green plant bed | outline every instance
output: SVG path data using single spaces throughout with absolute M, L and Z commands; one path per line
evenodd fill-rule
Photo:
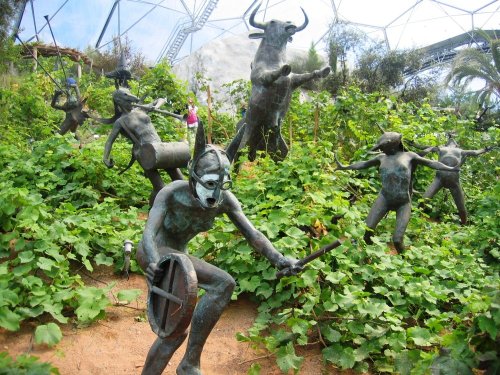
M 394 256 L 388 245 L 394 225 L 392 215 L 382 221 L 377 230 L 373 245 L 367 245 L 362 241 L 364 219 L 375 197 L 370 193 L 378 182 L 370 179 L 361 184 L 356 175 L 333 171 L 331 144 L 310 142 L 294 148 L 286 160 L 277 164 L 264 157 L 253 163 L 244 163 L 234 182 L 234 189 L 251 221 L 286 255 L 301 258 L 322 246 L 340 237 L 346 238 L 343 245 L 309 264 L 301 275 L 275 280 L 275 271 L 266 259 L 256 255 L 228 220 L 220 220 L 206 236 L 194 240 L 192 251 L 231 273 L 239 283 L 236 293 L 253 293 L 260 302 L 259 315 L 252 329 L 240 335 L 239 339 L 264 346 L 276 356 L 279 365 L 283 371 L 298 370 L 303 359 L 296 355 L 294 345 L 302 346 L 321 341 L 324 359 L 343 369 L 369 370 L 410 374 L 424 373 L 434 366 L 444 367 L 446 363 L 469 368 L 479 367 L 484 356 L 491 358 L 491 348 L 495 341 L 499 325 L 498 304 L 500 281 L 498 277 L 498 264 L 487 262 L 480 248 L 491 246 L 498 238 L 491 229 L 483 236 L 476 224 L 485 225 L 498 210 L 498 206 L 491 206 L 496 186 L 482 193 L 482 218 L 472 218 L 468 227 L 458 226 L 456 218 L 438 222 L 429 221 L 419 209 L 415 210 L 407 232 L 407 250 L 402 254 Z M 359 197 L 352 205 L 349 199 L 352 193 L 350 186 L 357 186 Z M 446 357 L 439 354 L 442 347 L 450 348 Z M 485 205 L 490 209 L 489 214 L 485 213 Z M 490 349 L 480 349 L 481 344 Z
M 134 172 L 122 177 L 104 167 L 97 149 L 103 146 L 97 142 L 80 150 L 69 137 L 59 137 L 34 143 L 32 150 L 21 153 L 14 147 L 0 146 L 2 169 L 0 181 L 0 258 L 0 294 L 0 327 L 16 331 L 23 320 L 37 318 L 49 313 L 58 323 L 65 323 L 76 314 L 76 319 L 81 323 L 92 321 L 102 316 L 109 301 L 103 289 L 86 287 L 77 271 L 80 267 L 90 273 L 95 265 L 112 265 L 117 272 L 123 268 L 123 243 L 126 238 L 138 243 L 147 210 L 146 204 L 136 192 L 143 188 L 146 197 L 147 180 Z M 131 271 L 139 271 L 136 263 L 132 259 Z M 88 301 L 93 301 L 89 308 Z
M 14 359 L 4 352 L 0 352 L 0 374 L 5 375 L 59 375 L 59 371 L 49 363 L 39 361 L 36 356 L 25 355 L 21 355 Z
M 427 204 L 430 211 L 419 207 L 419 196 L 415 193 L 412 217 L 405 237 L 406 251 L 395 255 L 389 245 L 395 217 L 390 213 L 377 227 L 372 246 L 363 243 L 364 220 L 379 190 L 379 173 L 374 169 L 356 172 L 334 171 L 334 152 L 343 160 L 361 160 L 369 157 L 369 149 L 381 134 L 377 125 L 423 143 L 438 144 L 446 131 L 455 130 L 465 149 L 477 149 L 486 144 L 495 144 L 499 131 L 494 128 L 478 136 L 467 121 L 459 122 L 454 116 L 434 112 L 429 105 L 400 104 L 393 98 L 378 94 L 364 94 L 356 87 L 342 89 L 335 101 L 325 93 L 314 94 L 311 102 L 301 103 L 296 93 L 282 129 L 291 147 L 287 159 L 277 164 L 264 155 L 251 164 L 242 158 L 238 174 L 233 172 L 234 190 L 252 224 L 266 235 L 281 253 L 298 259 L 341 237 L 345 244 L 307 265 L 302 274 L 277 280 L 275 269 L 252 249 L 227 218 L 217 219 L 213 229 L 196 237 L 190 244 L 190 252 L 228 271 L 238 282 L 234 297 L 249 292 L 260 302 L 259 315 L 253 327 L 238 337 L 269 349 L 284 372 L 298 371 L 303 360 L 297 353 L 296 347 L 320 343 L 325 360 L 342 369 L 409 374 L 426 374 L 432 369 L 497 368 L 499 326 L 498 225 L 500 189 L 496 151 L 468 160 L 460 172 L 469 210 L 469 225 L 460 227 L 453 204 L 441 194 Z M 57 325 L 73 320 L 80 324 L 89 324 L 103 316 L 109 303 L 105 289 L 85 285 L 76 269 L 91 273 L 95 265 L 111 266 L 117 272 L 123 268 L 123 240 L 140 241 L 148 211 L 147 200 L 151 187 L 137 164 L 123 174 L 118 174 L 130 159 L 130 143 L 121 140 L 113 145 L 114 169 L 107 169 L 102 161 L 105 136 L 83 145 L 71 136 L 51 135 L 60 118 L 46 106 L 53 86 L 40 75 L 30 75 L 32 80 L 19 80 L 19 86 L 0 90 L 0 113 L 6 122 L 0 133 L 0 327 L 16 331 L 25 319 L 38 321 L 38 339 L 51 345 L 60 337 Z M 163 65 L 151 70 L 133 89 L 154 98 L 176 94 L 172 110 L 180 110 L 186 94 L 156 83 L 176 84 Z M 110 87 L 92 76 L 81 84 L 88 88 L 89 100 L 105 115 L 111 114 Z M 226 144 L 232 136 L 235 118 L 214 114 L 213 135 L 218 144 Z M 178 140 L 176 123 L 155 118 L 162 140 Z M 420 167 L 416 172 L 415 189 L 421 192 L 431 183 L 435 171 Z M 29 93 L 28 108 L 19 106 Z M 131 271 L 141 272 L 132 258 Z

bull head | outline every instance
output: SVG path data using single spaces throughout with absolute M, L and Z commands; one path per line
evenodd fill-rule
M 261 5 L 261 2 L 252 12 L 249 19 L 249 24 L 254 27 L 265 31 L 262 33 L 253 33 L 248 36 L 253 39 L 264 38 L 269 39 L 280 39 L 284 37 L 287 38 L 283 42 L 291 42 L 292 38 L 291 36 L 298 32 L 303 30 L 308 24 L 308 19 L 307 15 L 302 7 L 301 8 L 304 15 L 305 19 L 304 23 L 299 27 L 295 26 L 292 22 L 288 21 L 284 22 L 284 21 L 273 20 L 264 23 L 256 21 L 255 18 L 257 12 Z

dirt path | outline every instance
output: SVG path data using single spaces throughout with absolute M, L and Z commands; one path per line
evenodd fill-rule
M 147 288 L 144 277 L 132 274 L 128 281 L 115 276 L 110 276 L 110 270 L 99 270 L 91 276 L 104 282 L 117 281 L 114 292 L 124 289 L 141 289 L 143 292 L 138 302 L 125 307 L 112 306 L 107 309 L 107 317 L 87 328 L 76 328 L 69 324 L 63 327 L 63 340 L 52 349 L 33 344 L 32 335 L 35 329 L 32 324 L 25 324 L 20 331 L 15 333 L 0 331 L 0 351 L 6 351 L 13 357 L 26 352 L 38 356 L 41 360 L 50 362 L 59 369 L 61 375 L 101 375 L 125 375 L 140 374 L 147 353 L 156 336 L 152 332 L 148 322 L 144 318 L 144 313 Z M 276 365 L 274 356 L 268 357 L 268 353 L 256 351 L 247 343 L 238 342 L 235 337 L 237 332 L 244 332 L 251 327 L 256 315 L 256 306 L 243 298 L 230 304 L 209 337 L 202 355 L 201 366 L 204 375 L 245 375 L 253 363 L 260 363 L 262 375 L 277 375 L 282 373 Z M 300 375 L 340 374 L 333 367 L 323 365 L 319 346 L 315 347 L 299 354 L 305 357 Z M 185 343 L 174 355 L 164 374 L 175 374 L 175 370 L 185 350 Z

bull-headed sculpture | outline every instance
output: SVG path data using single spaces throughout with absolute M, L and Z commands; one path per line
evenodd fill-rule
M 250 25 L 264 31 L 250 34 L 249 37 L 253 39 L 262 39 L 252 64 L 251 71 L 252 93 L 245 116 L 238 124 L 238 129 L 244 133 L 238 149 L 249 146 L 249 159 L 254 161 L 257 151 L 262 150 L 266 151 L 276 160 L 281 160 L 285 158 L 288 152 L 288 148 L 281 134 L 281 126 L 283 119 L 288 111 L 293 91 L 301 85 L 316 78 L 326 77 L 330 71 L 330 66 L 310 73 L 298 74 L 291 74 L 291 66 L 286 63 L 286 44 L 292 41 L 292 36 L 296 33 L 301 31 L 308 25 L 308 18 L 306 12 L 301 8 L 305 18 L 304 23 L 299 27 L 288 21 L 271 20 L 264 23 L 256 21 L 255 17 L 260 5 L 253 10 L 249 19 Z

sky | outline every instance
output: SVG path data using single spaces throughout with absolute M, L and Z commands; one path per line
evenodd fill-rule
M 333 20 L 349 21 L 374 40 L 384 42 L 390 49 L 421 47 L 468 31 L 473 28 L 500 29 L 500 0 L 263 0 L 256 18 L 259 22 L 274 19 L 293 21 L 297 25 L 304 21 L 301 6 L 309 17 L 309 24 L 306 29 L 295 35 L 292 44 L 293 48 L 308 49 L 313 42 L 320 53 L 324 48 L 324 38 Z M 190 24 L 211 0 L 119 0 L 98 48 L 107 49 L 112 39 L 120 34 L 127 35 L 134 48 L 142 53 L 151 64 L 163 57 L 171 39 L 178 29 Z M 58 45 L 83 50 L 87 47 L 95 48 L 115 0 L 33 0 L 26 5 L 19 35 L 23 41 L 35 40 L 35 25 L 40 39 L 46 43 L 53 44 L 51 33 L 44 16 L 48 15 L 53 32 Z M 214 39 L 236 34 L 247 33 L 254 28 L 248 26 L 248 17 L 251 11 L 259 2 L 255 0 L 219 0 L 208 21 L 200 31 L 190 34 L 176 58 L 174 63 Z

